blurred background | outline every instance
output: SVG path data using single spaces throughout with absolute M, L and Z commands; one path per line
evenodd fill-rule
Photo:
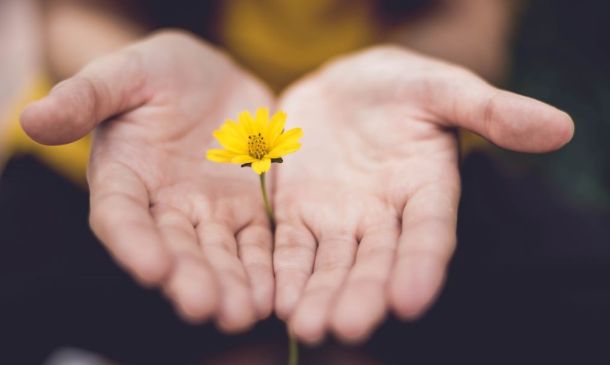
M 46 94 L 54 83 L 77 72 L 87 62 L 163 27 L 186 28 L 230 52 L 236 60 L 272 85 L 278 92 L 292 81 L 332 57 L 378 43 L 392 42 L 469 67 L 495 85 L 545 101 L 571 114 L 577 126 L 574 140 L 559 152 L 538 156 L 510 153 L 487 144 L 476 136 L 461 132 L 463 194 L 459 213 L 458 246 L 443 293 L 427 315 L 414 323 L 402 323 L 390 317 L 366 344 L 349 348 L 329 340 L 320 348 L 303 350 L 303 364 L 394 364 L 468 361 L 537 363 L 546 362 L 610 363 L 610 355 L 605 352 L 610 335 L 610 2 L 603 0 L 381 0 L 267 0 L 182 1 L 0 0 L 0 339 L 0 364 L 283 364 L 287 345 L 283 325 L 276 319 L 267 320 L 245 335 L 223 336 L 211 325 L 194 327 L 182 323 L 159 293 L 138 287 L 111 259 L 92 234 L 87 224 L 88 196 L 84 179 L 89 143 L 88 139 L 63 147 L 41 147 L 28 139 L 18 125 L 18 114 L 25 104 Z

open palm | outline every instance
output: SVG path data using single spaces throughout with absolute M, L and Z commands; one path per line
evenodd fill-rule
M 537 101 L 493 88 L 468 71 L 397 48 L 381 47 L 339 59 L 292 87 L 283 97 L 280 105 L 291 117 L 291 122 L 304 128 L 303 149 L 276 172 L 275 208 L 278 221 L 274 255 L 276 282 L 276 310 L 281 317 L 289 321 L 292 331 L 305 342 L 318 342 L 330 328 L 344 340 L 362 340 L 382 319 L 390 305 L 402 318 L 413 318 L 421 314 L 432 302 L 443 282 L 446 268 L 455 246 L 457 210 L 460 192 L 457 140 L 453 127 L 459 126 L 471 129 L 503 147 L 529 152 L 542 152 L 559 148 L 571 138 L 573 125 L 567 114 Z
M 244 109 L 270 104 L 270 93 L 254 79 L 240 70 L 221 53 L 187 35 L 172 32 L 161 34 L 91 64 L 78 75 L 55 88 L 51 95 L 25 112 L 22 122 L 28 133 L 51 144 L 73 140 L 103 121 L 96 130 L 88 174 L 91 196 L 91 224 L 96 234 L 120 263 L 145 284 L 160 285 L 186 319 L 195 321 L 214 316 L 224 330 L 239 330 L 270 314 L 272 308 L 273 280 L 271 261 L 272 237 L 255 176 L 232 166 L 217 166 L 205 161 L 205 150 L 212 146 L 212 132 L 223 119 Z M 44 134 L 46 125 L 58 121 L 70 121 L 72 127 Z

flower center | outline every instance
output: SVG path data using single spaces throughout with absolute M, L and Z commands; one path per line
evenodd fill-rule
M 256 134 L 258 135 L 248 135 L 248 145 L 249 155 L 257 159 L 262 159 L 266 155 L 267 151 L 267 145 L 261 133 Z

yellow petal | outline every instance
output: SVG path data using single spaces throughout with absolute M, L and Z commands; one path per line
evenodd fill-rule
M 253 162 L 252 163 L 252 169 L 259 175 L 269 170 L 271 165 L 271 161 L 269 158 L 265 158 L 261 160 L 257 160 Z
M 253 157 L 248 155 L 238 155 L 234 157 L 233 157 L 231 161 L 233 163 L 242 164 L 247 163 L 251 163 L 257 160 Z
M 213 132 L 213 135 L 224 148 L 237 154 L 248 154 L 248 149 L 247 140 L 242 139 L 230 132 L 226 132 L 222 130 L 217 130 Z
M 231 161 L 235 156 L 235 154 L 231 152 L 226 150 L 216 149 L 211 149 L 207 151 L 206 156 L 208 160 L 215 162 L 222 163 L 226 163 L 231 162 Z
M 243 111 L 238 115 L 238 119 L 239 123 L 244 129 L 247 135 L 253 135 L 258 133 L 259 131 L 255 124 L 255 122 L 252 117 L 249 111 Z
M 239 134 L 242 138 L 247 141 L 249 135 L 249 131 L 247 127 L 244 123 L 238 121 L 238 122 L 233 123 L 233 125 L 235 132 Z
M 271 119 L 267 133 L 266 138 L 269 146 L 273 146 L 276 140 L 281 134 L 285 126 L 286 117 L 287 117 L 286 113 L 281 111 L 277 111 Z
M 271 150 L 275 149 L 275 148 L 287 143 L 293 144 L 294 143 L 298 143 L 300 138 L 303 136 L 303 132 L 301 128 L 293 128 L 283 133 L 276 139 L 275 143 L 271 146 Z
M 265 156 L 272 159 L 281 157 L 291 153 L 295 152 L 300 149 L 301 145 L 300 143 L 294 143 L 290 144 L 286 143 L 276 147 Z
M 255 119 L 257 124 L 259 128 L 259 131 L 265 136 L 267 128 L 268 128 L 269 120 L 269 111 L 266 107 L 261 107 L 257 109 Z
M 233 121 L 229 119 L 225 123 L 219 130 L 223 133 L 230 134 L 240 139 L 247 140 L 248 135 L 246 134 L 244 129 L 239 126 L 238 124 Z

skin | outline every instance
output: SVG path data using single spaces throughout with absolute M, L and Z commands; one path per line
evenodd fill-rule
M 0 175 L 11 152 L 11 145 L 8 135 L 10 124 L 14 119 L 14 107 L 25 95 L 30 90 L 25 90 L 24 85 L 32 81 L 31 76 L 42 62 L 39 50 L 41 42 L 39 35 L 40 21 L 37 15 L 35 7 L 29 2 L 12 0 L 0 2 L 0 143 Z
M 270 314 L 275 299 L 275 310 L 302 342 L 317 343 L 330 330 L 346 341 L 363 341 L 391 308 L 405 320 L 419 317 L 430 305 L 443 283 L 447 264 L 454 249 L 459 185 L 457 146 L 454 127 L 470 129 L 502 147 L 525 152 L 546 152 L 559 148 L 570 140 L 574 126 L 568 114 L 535 100 L 496 89 L 467 70 L 394 47 L 380 47 L 345 56 L 292 86 L 276 105 L 289 114 L 289 124 L 304 128 L 303 148 L 271 171 L 277 226 L 272 266 L 272 236 L 265 215 L 256 175 L 232 165 L 213 164 L 204 160 L 204 151 L 213 145 L 211 133 L 226 117 L 273 102 L 267 89 L 213 48 L 184 33 L 162 32 L 112 55 L 96 60 L 75 76 L 59 84 L 49 96 L 27 108 L 22 116 L 23 129 L 35 140 L 48 144 L 68 143 L 97 127 L 88 175 L 91 192 L 91 225 L 99 238 L 118 261 L 142 283 L 161 287 L 185 319 L 197 322 L 213 317 L 224 331 L 242 330 Z
M 196 323 L 213 317 L 221 329 L 228 331 L 243 330 L 270 314 L 272 309 L 273 281 L 271 258 L 271 235 L 255 175 L 232 166 L 217 165 L 205 160 L 205 151 L 213 145 L 212 132 L 225 117 L 235 115 L 242 110 L 270 104 L 271 96 L 262 84 L 236 66 L 223 54 L 188 34 L 177 32 L 163 32 L 125 49 L 95 61 L 73 77 L 57 85 L 49 96 L 27 108 L 22 115 L 22 127 L 34 140 L 51 145 L 69 142 L 79 138 L 97 126 L 88 173 L 91 207 L 90 222 L 94 232 L 119 263 L 144 285 L 161 287 L 185 319 Z
M 278 220 L 275 242 L 274 260 L 277 291 L 275 304 L 278 315 L 288 322 L 293 332 L 304 342 L 317 343 L 329 329 L 346 342 L 355 342 L 365 339 L 390 308 L 402 319 L 415 319 L 425 312 L 439 292 L 445 277 L 447 265 L 456 246 L 456 224 L 460 186 L 457 142 L 454 127 L 466 128 L 505 148 L 536 153 L 555 150 L 569 141 L 573 133 L 573 122 L 566 113 L 538 101 L 494 88 L 467 70 L 396 47 L 378 47 L 341 58 L 293 86 L 284 96 L 280 105 L 288 114 L 292 123 L 305 131 L 302 150 L 276 171 L 275 203 Z

